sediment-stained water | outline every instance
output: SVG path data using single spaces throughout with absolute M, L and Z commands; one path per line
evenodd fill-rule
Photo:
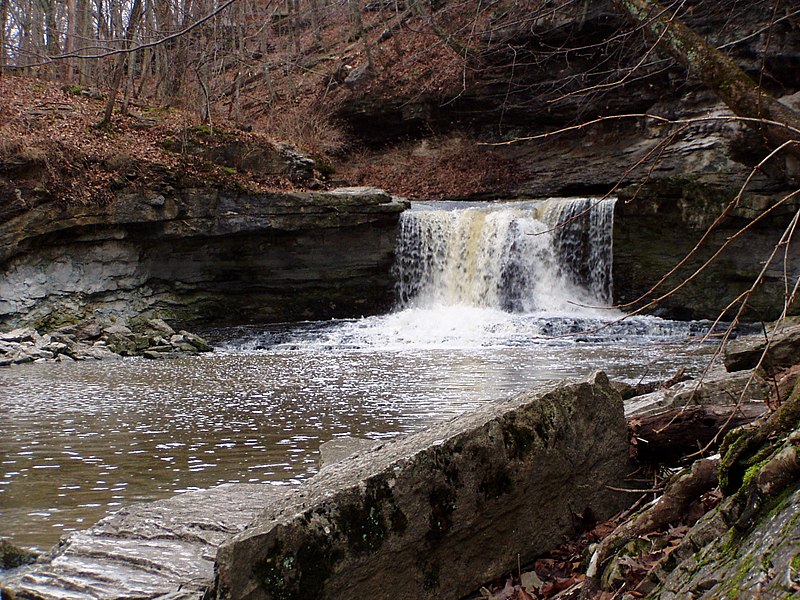
M 399 339 L 396 347 L 358 346 L 352 338 L 362 339 L 371 326 L 388 327 L 411 316 L 401 314 L 355 322 L 334 322 L 248 335 L 213 355 L 166 361 L 138 359 L 70 364 L 35 364 L 0 370 L 0 534 L 23 544 L 45 547 L 55 542 L 63 532 L 84 527 L 124 504 L 163 497 L 173 493 L 229 481 L 295 483 L 316 472 L 318 444 L 332 437 L 346 435 L 386 438 L 412 431 L 548 379 L 564 376 L 581 376 L 598 367 L 628 379 L 668 376 L 679 365 L 700 361 L 683 342 L 582 342 L 545 338 L 499 345 L 440 338 L 438 348 L 430 338 L 415 346 Z M 433 312 L 423 319 L 432 329 L 449 327 Z M 466 323 L 455 318 L 451 323 L 454 331 Z M 270 347 L 270 337 L 286 340 Z M 495 323 L 496 330 L 512 325 Z

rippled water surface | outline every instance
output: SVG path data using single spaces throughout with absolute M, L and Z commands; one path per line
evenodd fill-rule
M 611 223 L 613 200 L 578 198 L 503 204 L 422 204 L 402 214 L 395 271 L 401 311 L 365 319 L 210 332 L 219 345 L 214 355 L 166 361 L 135 359 L 97 363 L 25 365 L 0 371 L 0 533 L 26 545 L 49 546 L 65 531 L 83 528 L 123 504 L 165 497 L 179 491 L 227 482 L 295 483 L 316 472 L 319 443 L 343 434 L 385 439 L 413 431 L 553 378 L 582 376 L 601 368 L 614 377 L 630 380 L 664 378 L 682 367 L 696 370 L 706 350 L 686 345 L 703 327 L 644 318 L 618 320 L 622 313 L 589 307 L 607 304 L 611 288 Z
M 83 528 L 121 505 L 168 496 L 179 491 L 226 482 L 296 483 L 316 472 L 319 443 L 342 434 L 386 439 L 440 421 L 547 379 L 584 375 L 597 368 L 629 380 L 670 376 L 679 365 L 699 365 L 703 355 L 684 343 L 692 328 L 653 320 L 639 320 L 593 334 L 561 335 L 598 326 L 600 321 L 509 314 L 492 310 L 450 307 L 440 310 L 412 310 L 356 321 L 339 321 L 226 332 L 215 354 L 160 362 L 140 359 L 66 364 L 36 364 L 0 369 L 0 533 L 22 544 L 47 547 L 66 531 Z

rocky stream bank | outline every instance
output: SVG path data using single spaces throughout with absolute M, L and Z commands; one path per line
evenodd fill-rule
M 99 360 L 138 356 L 153 359 L 166 358 L 212 351 L 212 347 L 202 337 L 184 330 L 176 331 L 161 319 L 144 320 L 130 327 L 123 322 L 104 322 L 95 318 L 74 325 L 64 326 L 43 334 L 30 327 L 24 327 L 0 334 L 0 366 L 16 365 L 32 362 L 52 361 Z
M 397 218 L 407 205 L 382 191 L 364 188 L 289 194 L 254 194 L 216 189 L 156 189 L 127 191 L 105 206 L 65 206 L 48 201 L 0 224 L 0 262 L 4 274 L 0 282 L 0 327 L 30 326 L 47 331 L 95 316 L 107 320 L 160 318 L 190 326 L 200 323 L 241 323 L 357 315 L 387 307 L 391 301 L 391 266 Z

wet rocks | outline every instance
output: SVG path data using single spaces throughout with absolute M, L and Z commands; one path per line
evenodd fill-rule
M 681 382 L 669 388 L 634 397 L 626 403 L 625 410 L 627 417 L 649 415 L 674 409 L 678 409 L 688 406 L 731 406 L 739 404 L 754 404 L 765 407 L 770 398 L 772 387 L 761 374 L 751 371 L 741 371 L 737 373 L 728 373 L 720 369 L 714 369 L 699 379 Z
M 318 475 L 269 506 L 248 529 L 221 546 L 217 554 L 217 599 L 338 598 L 383 598 L 399 591 L 404 598 L 459 599 L 488 579 L 555 546 L 573 527 L 575 514 L 611 515 L 629 500 L 605 486 L 619 485 L 628 468 L 627 441 L 621 398 L 600 373 L 589 382 L 552 384 L 481 408 L 449 422 L 344 459 L 322 469 Z
M 48 335 L 41 335 L 35 330 L 31 328 L 20 328 L 12 331 L 0 334 L 0 366 L 8 366 L 14 364 L 22 364 L 37 361 L 52 360 L 64 353 L 67 349 L 66 345 Z
M 18 547 L 7 540 L 0 538 L 0 571 L 13 569 L 25 565 L 32 563 L 39 556 L 34 552 L 25 548 Z
M 216 548 L 226 539 L 245 528 L 263 506 L 286 493 L 286 488 L 267 484 L 225 484 L 210 489 L 183 493 L 169 499 L 131 506 L 108 516 L 87 530 L 70 534 L 35 564 L 12 572 L 0 582 L 0 598 L 35 598 L 39 600 L 73 600 L 167 598 L 174 600 L 201 600 L 204 590 L 213 580 L 213 564 Z
M 176 331 L 161 319 L 153 319 L 139 322 L 131 328 L 121 322 L 109 323 L 94 318 L 74 325 L 67 326 L 42 334 L 30 327 L 20 328 L 0 334 L 0 366 L 38 362 L 115 359 L 124 356 L 142 356 L 153 359 L 174 357 L 211 351 L 211 346 L 199 336 L 184 330 Z
M 761 367 L 768 371 L 772 371 L 776 368 L 787 367 L 800 363 L 800 322 L 792 324 L 787 324 L 772 330 L 766 335 L 750 336 L 732 341 L 725 348 L 725 366 L 730 371 L 738 371 L 755 368 L 760 363 Z

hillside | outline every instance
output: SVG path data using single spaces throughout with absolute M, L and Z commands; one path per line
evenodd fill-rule
M 237 186 L 254 191 L 303 188 L 292 183 L 287 174 L 235 168 L 235 162 L 209 159 L 212 150 L 235 138 L 237 144 L 252 147 L 275 148 L 275 142 L 263 134 L 203 126 L 191 111 L 137 105 L 126 115 L 117 116 L 110 127 L 98 127 L 102 109 L 102 99 L 87 96 L 81 89 L 25 77 L 6 77 L 0 80 L 0 139 L 0 182 L 5 212 L 14 209 L 9 206 L 9 199 L 17 198 L 21 205 L 17 209 L 43 201 L 101 204 L 108 202 L 118 190 L 149 180 L 167 177 L 180 178 L 188 184 L 193 180 L 201 184 Z
M 144 164 L 176 165 L 181 153 L 165 153 L 160 145 L 166 137 L 186 136 L 192 126 L 229 131 L 246 143 L 285 143 L 315 160 L 319 179 L 384 187 L 393 193 L 413 197 L 462 197 L 472 195 L 538 195 L 609 191 L 616 183 L 691 172 L 711 181 L 741 182 L 764 153 L 762 141 L 734 124 L 712 123 L 673 127 L 633 120 L 611 120 L 562 136 L 497 147 L 489 144 L 511 141 L 613 115 L 647 112 L 675 119 L 728 114 L 703 83 L 687 77 L 685 69 L 660 50 L 608 0 L 587 4 L 568 2 L 423 3 L 419 2 L 323 3 L 312 0 L 288 5 L 230 3 L 216 9 L 197 3 L 189 13 L 137 14 L 129 2 L 115 23 L 118 30 L 137 15 L 141 20 L 129 55 L 114 54 L 114 41 L 102 41 L 98 58 L 61 57 L 27 68 L 22 57 L 6 71 L 50 80 L 52 85 L 5 76 L 3 106 L 11 132 L 3 154 L 25 164 L 25 147 L 48 155 L 48 165 L 70 178 L 77 168 L 95 183 L 51 183 L 53 193 L 69 198 L 88 194 L 87 184 L 101 197 L 128 158 Z M 764 2 L 749 4 L 719 0 L 713 3 L 689 2 L 680 15 L 684 22 L 731 57 L 773 96 L 789 96 L 800 89 L 800 49 L 793 12 L 768 11 Z M 110 129 L 92 129 L 102 118 L 120 56 L 128 56 Z M 701 162 L 680 156 L 686 142 L 710 155 Z M 68 18 L 64 22 L 62 50 L 71 47 Z M 780 172 L 769 172 L 771 188 L 782 187 Z M 272 188 L 286 187 L 286 182 L 269 180 L 254 182 Z M 85 160 L 73 156 L 76 146 L 86 150 Z M 66 96 L 57 90 L 62 85 L 74 93 Z M 169 22 L 179 33 L 167 37 Z M 10 45 L 25 41 L 10 35 Z M 96 35 L 114 36 L 114 28 Z

